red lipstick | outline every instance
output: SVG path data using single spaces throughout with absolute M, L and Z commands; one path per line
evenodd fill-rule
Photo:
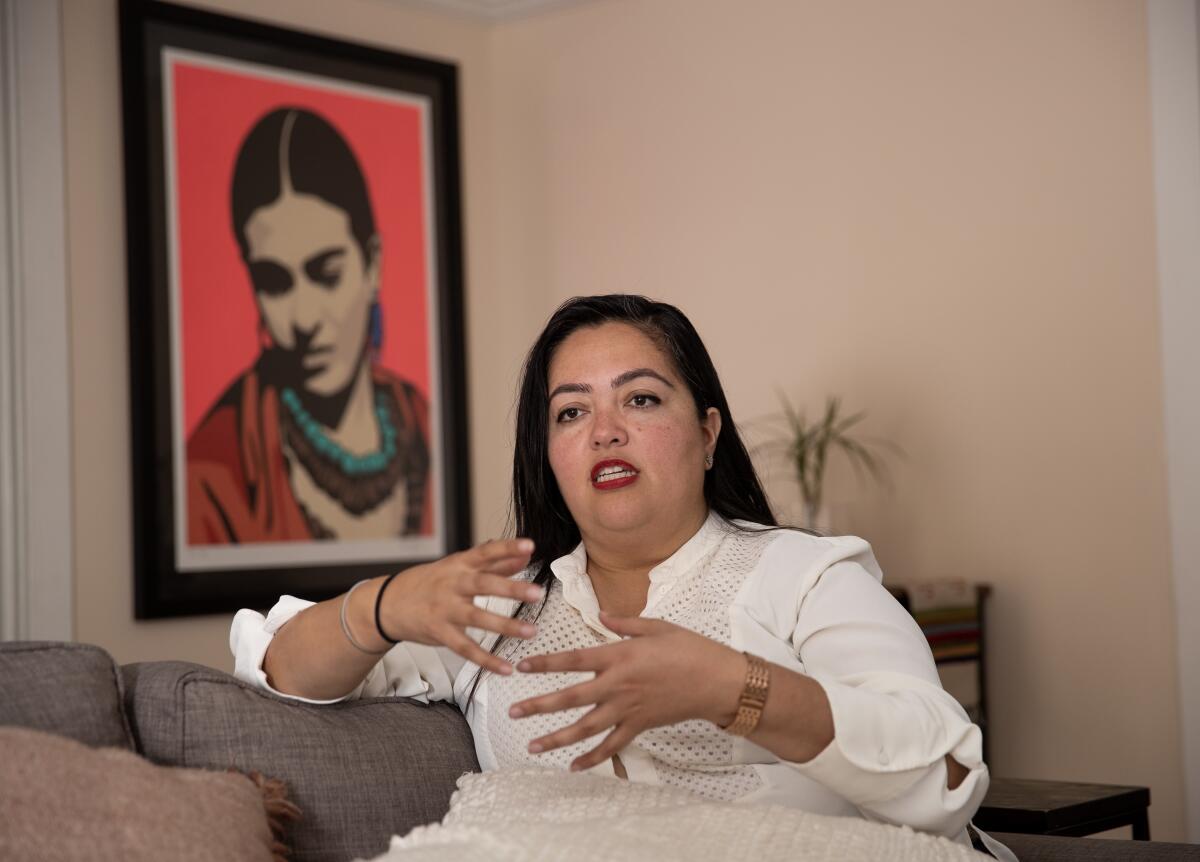
M 637 480 L 638 474 L 637 469 L 627 462 L 619 459 L 607 459 L 597 463 L 592 469 L 591 480 L 593 487 L 599 490 L 610 490 L 624 487 L 631 484 Z

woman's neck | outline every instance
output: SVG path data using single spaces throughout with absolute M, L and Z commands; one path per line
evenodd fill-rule
M 369 362 L 362 362 L 351 383 L 345 408 L 335 426 L 326 434 L 350 453 L 357 455 L 369 454 L 378 450 L 380 446 L 379 424 L 376 418 L 374 389 Z
M 584 535 L 584 544 L 587 555 L 587 571 L 602 610 L 617 615 L 636 616 L 645 608 L 649 587 L 649 573 L 675 553 L 700 530 L 707 517 L 707 507 L 702 507 L 697 513 L 693 513 L 664 529 L 644 530 L 645 535 L 631 535 L 624 532 L 611 535 L 599 534 Z

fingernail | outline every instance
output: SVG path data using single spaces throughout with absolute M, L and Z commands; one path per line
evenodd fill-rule
M 531 624 L 525 624 L 527 625 L 522 625 L 520 630 L 522 635 L 525 637 L 533 637 L 536 633 L 536 628 Z
M 522 661 L 518 663 L 517 668 L 520 671 L 525 672 L 529 672 L 532 668 L 530 662 L 526 660 L 522 660 Z
M 521 539 L 518 543 L 518 548 L 524 552 L 531 552 L 534 548 L 534 542 L 529 539 Z
M 525 714 L 523 709 L 515 705 L 510 708 L 509 712 L 510 718 L 520 718 Z
M 574 772 L 581 771 L 582 768 L 580 764 L 574 762 L 569 766 L 569 771 Z
M 540 587 L 532 587 L 525 592 L 529 601 L 540 601 L 543 597 L 545 593 L 544 589 Z
M 511 675 L 513 672 L 513 667 L 509 664 L 501 664 L 499 672 L 503 675 Z
M 531 742 L 528 747 L 528 752 L 536 754 L 542 752 L 544 748 L 542 744 L 537 742 Z

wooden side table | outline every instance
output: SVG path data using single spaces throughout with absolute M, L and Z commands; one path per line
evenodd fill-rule
M 972 822 L 981 829 L 987 831 L 1080 837 L 1127 825 L 1132 827 L 1133 840 L 1150 841 L 1148 810 L 1150 798 L 1149 788 L 1023 779 L 992 778 L 986 797 Z

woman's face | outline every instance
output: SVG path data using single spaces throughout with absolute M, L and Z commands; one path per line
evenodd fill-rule
M 274 202 L 253 212 L 245 227 L 248 250 L 248 266 L 262 318 L 276 347 L 291 353 L 299 386 L 318 394 L 331 396 L 351 383 L 364 354 L 368 315 L 378 289 L 378 252 L 369 264 L 351 232 L 349 216 L 344 211 L 315 196 L 288 191 Z
M 706 509 L 703 488 L 706 456 L 713 451 L 720 428 L 720 412 L 711 407 L 702 420 L 689 390 L 664 352 L 639 329 L 620 322 L 578 329 L 560 345 L 549 364 L 549 460 L 564 500 L 584 537 L 635 532 L 646 538 L 673 536 L 688 525 L 694 528 Z

